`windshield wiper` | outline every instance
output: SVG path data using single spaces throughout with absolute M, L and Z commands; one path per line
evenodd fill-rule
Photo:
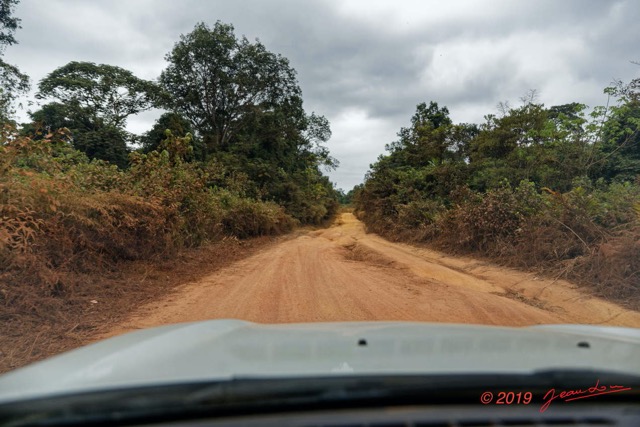
M 193 418 L 213 416 L 336 408 L 370 407 L 383 405 L 433 405 L 478 403 L 481 392 L 507 390 L 515 392 L 531 392 L 539 401 L 550 390 L 585 390 L 596 385 L 620 385 L 630 389 L 615 395 L 603 396 L 610 401 L 640 401 L 640 377 L 616 373 L 585 370 L 550 370 L 527 374 L 455 374 L 441 375 L 339 376 L 316 378 L 282 378 L 272 379 L 240 378 L 229 381 L 210 383 L 206 382 L 103 391 L 39 399 L 0 405 L 0 425 L 92 425 Z

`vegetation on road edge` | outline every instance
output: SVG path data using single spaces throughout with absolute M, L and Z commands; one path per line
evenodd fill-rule
M 38 83 L 39 110 L 30 112 L 31 122 L 19 124 L 15 120 L 15 100 L 29 89 L 29 79 L 16 68 L 0 61 L 0 319 L 3 326 L 0 335 L 9 336 L 11 331 L 24 332 L 27 324 L 31 334 L 39 334 L 74 311 L 80 295 L 96 294 L 95 285 L 133 263 L 153 261 L 160 263 L 179 256 L 183 249 L 232 238 L 274 235 L 288 231 L 300 224 L 321 224 L 331 218 L 338 209 L 338 193 L 323 172 L 338 165 L 325 146 L 332 133 L 325 117 L 305 111 L 295 72 L 286 58 L 268 51 L 258 40 L 251 42 L 235 35 L 233 26 L 218 22 L 211 26 L 199 22 L 190 34 L 183 35 L 166 57 L 168 65 L 155 82 L 138 78 L 130 71 L 116 66 L 73 61 L 52 71 Z M 6 47 L 18 42 L 12 37 L 21 20 L 12 16 L 17 0 L 0 0 L 0 59 Z M 143 135 L 134 135 L 126 130 L 127 119 L 151 108 L 165 110 L 153 127 Z M 121 281 L 117 292 L 127 293 Z M 23 353 L 29 348 L 16 348 L 14 352 Z
M 387 146 L 389 152 L 372 165 L 365 182 L 345 196 L 353 200 L 358 215 L 370 229 L 389 238 L 430 243 L 449 251 L 478 254 L 512 266 L 544 269 L 593 287 L 602 295 L 640 307 L 640 102 L 640 78 L 628 84 L 618 83 L 604 91 L 618 101 L 613 107 L 593 109 L 587 116 L 587 107 L 576 103 L 546 108 L 531 96 L 523 100 L 523 106 L 512 108 L 503 104 L 499 115 L 487 115 L 483 125 L 452 123 L 448 109 L 433 103 L 419 105 L 409 127 L 400 129 L 398 140 Z

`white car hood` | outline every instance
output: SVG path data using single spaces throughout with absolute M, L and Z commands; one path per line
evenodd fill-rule
M 78 349 L 0 376 L 0 403 L 61 394 L 137 386 L 241 378 L 385 374 L 488 373 L 530 373 L 536 370 L 563 368 L 605 370 L 640 375 L 640 329 L 587 326 L 583 325 L 549 325 L 517 328 L 433 323 L 369 322 L 288 324 L 266 325 L 236 320 L 213 320 L 193 323 L 177 324 L 133 332 Z

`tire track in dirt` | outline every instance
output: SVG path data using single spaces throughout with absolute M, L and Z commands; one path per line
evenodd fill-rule
M 235 318 L 264 323 L 339 321 L 399 320 L 504 325 L 515 326 L 548 323 L 585 323 L 640 327 L 640 314 L 583 293 L 570 283 L 536 278 L 535 274 L 517 271 L 462 257 L 454 257 L 423 248 L 389 242 L 374 234 L 366 234 L 362 223 L 349 213 L 344 213 L 332 227 L 291 237 L 252 256 L 220 270 L 198 281 L 182 285 L 170 296 L 142 307 L 123 323 L 103 333 L 99 339 L 136 329 L 172 323 L 221 318 Z

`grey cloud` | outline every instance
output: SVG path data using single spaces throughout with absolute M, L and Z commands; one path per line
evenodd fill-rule
M 212 24 L 217 20 L 234 24 L 237 34 L 260 39 L 268 49 L 286 56 L 297 71 L 305 99 L 305 108 L 326 116 L 334 125 L 334 135 L 328 146 L 343 165 L 330 176 L 345 190 L 360 182 L 370 162 L 374 161 L 401 126 L 407 125 L 417 103 L 434 100 L 448 107 L 455 121 L 481 121 L 485 114 L 493 112 L 498 101 L 518 102 L 518 97 L 529 89 L 540 89 L 540 101 L 547 104 L 577 101 L 594 106 L 604 102 L 602 89 L 615 78 L 627 80 L 638 76 L 639 67 L 628 62 L 639 59 L 637 27 L 640 5 L 637 1 L 564 0 L 512 1 L 460 1 L 452 2 L 397 0 L 383 3 L 379 13 L 371 2 L 273 0 L 204 1 L 140 0 L 22 0 L 16 12 L 25 27 L 16 34 L 20 44 L 9 48 L 5 58 L 32 76 L 34 83 L 55 68 L 72 60 L 86 60 L 122 66 L 149 80 L 158 76 L 165 65 L 164 56 L 183 33 L 188 33 L 199 20 Z M 129 121 L 137 131 L 151 126 L 154 116 L 150 112 Z M 349 111 L 358 113 L 357 125 L 345 126 Z

